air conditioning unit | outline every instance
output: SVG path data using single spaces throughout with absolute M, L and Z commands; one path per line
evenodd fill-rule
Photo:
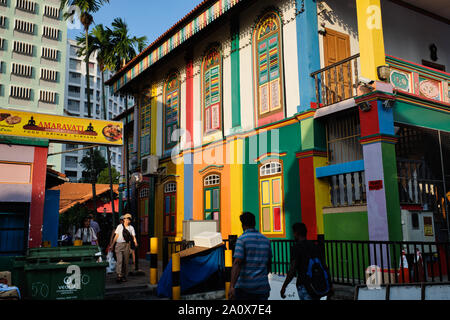
M 156 174 L 159 166 L 159 159 L 158 157 L 154 155 L 150 155 L 150 156 L 143 157 L 141 160 L 141 173 L 144 175 Z

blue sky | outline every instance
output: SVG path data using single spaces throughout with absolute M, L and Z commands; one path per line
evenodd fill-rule
M 188 13 L 197 5 L 202 1 L 200 0 L 110 0 L 110 4 L 105 5 L 98 12 L 94 14 L 94 23 L 110 26 L 113 20 L 117 17 L 123 18 L 129 27 L 131 36 L 147 36 L 149 44 L 177 22 Z M 81 34 L 82 29 L 76 30 L 69 30 L 68 36 L 70 40 Z

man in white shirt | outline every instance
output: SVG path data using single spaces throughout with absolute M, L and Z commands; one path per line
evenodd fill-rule
M 132 240 L 137 248 L 138 244 L 136 238 L 134 227 L 130 225 L 132 216 L 129 214 L 125 214 L 123 224 L 118 225 L 115 232 L 115 235 L 107 250 L 109 252 L 116 242 L 115 251 L 117 260 L 116 267 L 117 278 L 117 282 L 125 282 L 128 274 L 128 268 L 130 252 L 130 244 Z
M 90 226 L 90 222 L 89 218 L 85 218 L 83 221 L 83 227 L 78 229 L 74 236 L 75 240 L 82 240 L 84 246 L 85 245 L 97 245 L 97 237 L 96 233 L 92 227 Z

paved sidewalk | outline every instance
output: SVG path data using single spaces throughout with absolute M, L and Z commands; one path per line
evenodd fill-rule
M 110 273 L 106 275 L 105 290 L 105 299 L 110 300 L 124 300 L 130 299 L 134 300 L 145 299 L 157 299 L 156 294 L 156 285 L 150 285 L 150 280 L 149 276 L 150 270 L 150 262 L 144 259 L 139 259 L 139 270 L 141 274 L 137 275 L 130 274 L 127 278 L 127 282 L 116 283 L 116 273 Z M 130 265 L 130 271 L 134 271 L 134 266 Z

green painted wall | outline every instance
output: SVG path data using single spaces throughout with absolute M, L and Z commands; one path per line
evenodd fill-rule
M 402 241 L 402 236 L 401 213 L 398 189 L 397 163 L 396 160 L 395 145 L 390 143 L 381 143 L 385 186 L 386 202 L 388 218 L 389 241 Z
M 350 212 L 346 213 L 338 213 L 324 214 L 324 232 L 325 240 L 369 240 L 368 223 L 367 212 Z
M 293 239 L 292 228 L 292 223 L 301 222 L 301 218 L 299 194 L 299 174 L 298 161 L 295 154 L 301 149 L 300 136 L 300 125 L 297 123 L 264 133 L 246 138 L 244 143 L 245 161 L 243 168 L 243 210 L 253 212 L 257 219 L 257 226 L 259 226 L 259 182 L 258 163 L 254 161 L 258 157 L 269 152 L 280 153 L 286 152 L 286 155 L 279 158 L 283 163 L 284 206 L 286 222 L 285 227 L 287 239 Z M 272 140 L 279 136 L 279 147 L 272 147 Z M 255 145 L 259 147 L 252 154 L 251 150 L 254 150 Z M 264 147 L 266 139 L 267 135 L 267 149 Z

